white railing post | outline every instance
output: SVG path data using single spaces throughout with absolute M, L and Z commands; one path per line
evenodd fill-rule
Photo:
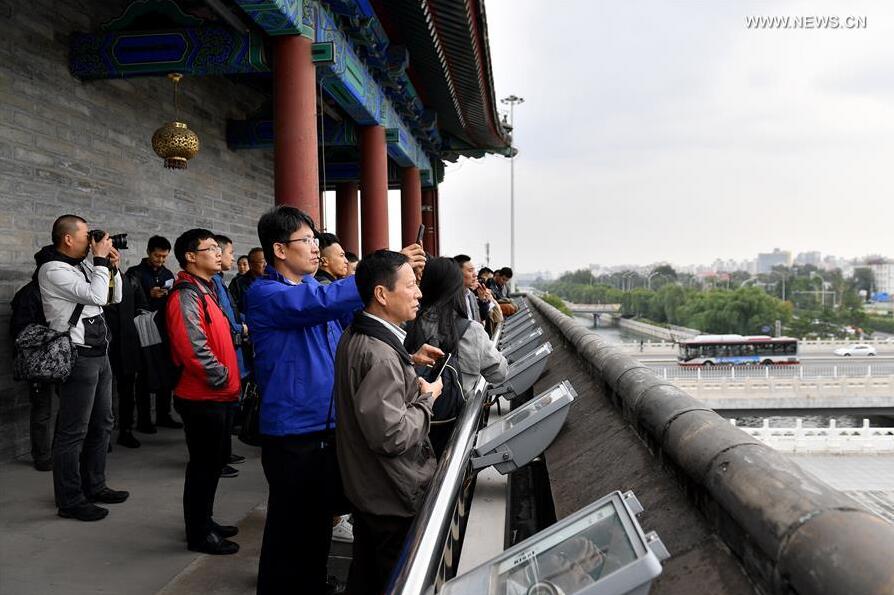
M 867 377 L 872 377 L 872 368 L 871 364 L 867 364 Z
M 730 367 L 731 379 L 735 379 L 735 367 L 734 365 Z
M 799 365 L 799 378 L 802 379 L 803 379 L 804 375 L 804 367 Z
M 833 377 L 836 378 L 838 377 L 838 367 L 839 366 L 835 365 L 833 367 Z
M 765 366 L 765 378 L 769 379 L 770 377 L 769 370 L 769 366 Z
M 697 380 L 701 381 L 701 368 L 697 368 L 696 370 L 697 374 Z
M 668 371 L 666 367 L 664 368 L 663 369 L 663 376 L 665 380 L 668 378 Z

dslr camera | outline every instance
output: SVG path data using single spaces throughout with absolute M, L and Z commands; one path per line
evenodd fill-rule
M 117 250 L 128 249 L 127 240 L 127 236 L 126 232 L 121 234 L 111 235 L 110 237 L 113 247 Z M 90 233 L 91 237 L 94 242 L 99 242 L 107 234 L 102 230 L 92 230 Z

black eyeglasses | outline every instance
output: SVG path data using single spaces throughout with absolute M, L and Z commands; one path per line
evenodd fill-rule
M 222 253 L 222 249 L 218 246 L 212 246 L 210 247 L 203 248 L 199 249 L 189 251 L 191 252 L 198 252 L 209 251 L 213 253 Z

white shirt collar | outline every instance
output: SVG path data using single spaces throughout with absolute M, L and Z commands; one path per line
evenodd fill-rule
M 377 321 L 383 325 L 398 338 L 402 345 L 406 338 L 406 332 L 398 326 L 377 316 L 373 315 L 366 311 L 364 311 L 363 314 L 370 318 Z

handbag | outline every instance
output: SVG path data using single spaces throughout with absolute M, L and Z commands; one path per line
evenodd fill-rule
M 13 371 L 14 379 L 32 382 L 44 382 L 53 383 L 66 381 L 70 375 L 77 360 L 77 349 L 70 338 L 70 330 L 78 323 L 85 304 L 77 304 L 68 322 L 69 329 L 64 332 L 56 331 L 46 326 L 33 323 L 26 326 L 16 338 Z
M 260 417 L 260 408 L 261 400 L 259 391 L 257 385 L 254 381 L 247 381 L 242 405 L 243 411 L 243 420 L 238 437 L 241 442 L 251 446 L 259 446 L 261 442 L 259 425 Z

